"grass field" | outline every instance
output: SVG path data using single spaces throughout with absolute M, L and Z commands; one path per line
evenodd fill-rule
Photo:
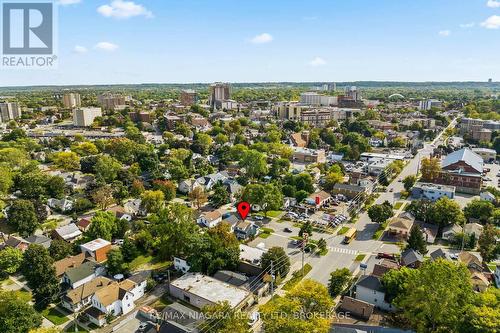
M 267 228 L 263 227 L 265 228 L 261 228 L 261 232 L 259 233 L 259 237 L 266 239 L 267 238 L 273 233 L 274 233 L 274 230 L 271 228 Z
M 283 213 L 283 211 L 274 211 L 272 210 L 267 212 L 267 217 L 271 218 L 275 218 L 279 216 L 279 215 Z M 259 212 L 253 215 L 265 216 L 264 212 Z
M 302 269 L 300 269 L 292 273 L 292 278 L 286 282 L 284 286 L 283 285 L 283 290 L 287 291 L 292 289 L 295 285 L 301 281 L 303 277 L 302 274 Z M 312 270 L 312 266 L 309 264 L 305 264 L 304 267 L 304 277 L 308 272 Z
M 394 206 L 394 210 L 399 210 L 402 206 L 404 203 L 405 202 L 398 201 Z
M 77 328 L 77 333 L 87 333 L 89 332 L 82 327 L 78 325 Z M 66 331 L 67 332 L 75 332 L 75 325 L 73 324 L 67 328 Z
M 132 271 L 143 270 L 147 269 L 156 270 L 168 267 L 172 264 L 170 261 L 162 261 L 160 260 L 156 257 L 149 255 L 140 255 L 132 261 L 129 265 L 129 269 Z
M 63 324 L 69 320 L 69 318 L 54 307 L 49 309 L 49 308 L 42 311 L 42 315 L 54 324 L 59 325 Z

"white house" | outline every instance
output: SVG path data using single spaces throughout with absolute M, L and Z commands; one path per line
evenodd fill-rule
M 179 192 L 185 194 L 187 194 L 191 192 L 193 188 L 193 180 L 187 179 L 188 180 L 183 180 L 179 182 L 178 189 Z
M 47 201 L 47 205 L 51 208 L 58 210 L 62 212 L 70 211 L 73 207 L 73 201 L 67 199 L 63 199 L 49 198 Z
M 214 227 L 222 221 L 222 215 L 220 211 L 218 210 L 213 210 L 215 211 L 203 212 L 201 213 L 197 219 L 197 223 L 201 225 L 203 225 L 209 228 L 213 228 Z
M 496 202 L 496 198 L 493 194 L 488 191 L 484 191 L 480 193 L 480 198 L 481 200 L 485 200 L 493 203 Z
M 455 186 L 440 185 L 429 183 L 425 183 L 417 182 L 412 189 L 412 196 L 417 199 L 423 198 L 428 200 L 435 201 L 443 197 L 448 197 L 449 199 L 453 199 L 455 194 Z
M 133 216 L 140 215 L 145 215 L 145 211 L 141 208 L 142 200 L 139 198 L 131 200 L 130 200 L 124 203 L 123 206 L 125 213 L 129 214 Z
M 106 324 L 106 317 L 109 313 L 114 316 L 118 316 L 126 314 L 132 311 L 135 307 L 134 300 L 134 296 L 132 292 L 128 290 L 129 285 L 121 286 L 128 279 L 119 284 L 114 283 L 97 290 L 92 297 L 91 303 L 92 307 L 86 313 L 90 321 L 99 326 Z
M 378 308 L 382 310 L 389 311 L 394 311 L 395 309 L 391 304 L 385 301 L 385 292 L 379 278 L 373 275 L 368 275 L 360 278 L 355 288 L 356 292 L 355 298 L 363 301 L 373 305 Z
M 175 257 L 174 258 L 174 268 L 178 271 L 182 271 L 180 272 L 184 273 L 188 272 L 191 267 L 190 266 L 186 260 L 181 258 Z

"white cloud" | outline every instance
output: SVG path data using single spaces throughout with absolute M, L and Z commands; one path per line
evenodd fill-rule
M 467 29 L 467 28 L 471 28 L 475 26 L 475 23 L 474 22 L 470 22 L 470 23 L 461 24 L 459 25 L 461 29 L 462 28 Z
M 97 12 L 106 17 L 111 17 L 115 18 L 122 19 L 128 18 L 136 16 L 144 16 L 148 18 L 154 17 L 153 16 L 152 12 L 146 9 L 143 5 L 137 4 L 132 1 L 114 0 L 108 5 L 103 5 L 97 8 Z
M 97 49 L 103 50 L 106 51 L 115 51 L 119 46 L 115 44 L 108 42 L 100 42 L 95 45 L 96 50 Z
M 268 33 L 263 33 L 253 37 L 251 40 L 252 43 L 257 44 L 262 44 L 271 42 L 273 40 L 273 36 Z
M 81 53 L 79 54 L 86 53 L 88 51 L 86 47 L 78 45 L 77 44 L 74 48 L 74 52 L 77 53 Z
M 443 37 L 447 37 L 450 36 L 451 32 L 450 30 L 442 30 L 438 32 L 439 35 Z
M 81 2 L 81 0 L 58 0 L 57 2 L 58 4 L 63 6 L 77 4 Z
M 488 7 L 493 8 L 500 8 L 500 1 L 496 0 L 488 0 L 487 5 Z
M 489 29 L 499 29 L 500 27 L 500 16 L 496 15 L 492 15 L 494 16 L 491 16 L 483 22 L 482 21 L 481 26 L 486 28 Z
M 310 65 L 315 67 L 320 66 L 322 66 L 326 64 L 327 63 L 323 58 L 319 57 L 315 57 L 314 59 L 309 62 Z

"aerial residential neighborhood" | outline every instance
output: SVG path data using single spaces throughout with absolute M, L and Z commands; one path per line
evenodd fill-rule
M 498 61 L 499 47 L 499 1 L 474 1 L 450 9 L 429 0 L 413 5 L 387 1 L 353 3 L 318 0 L 316 12 L 305 14 L 304 1 L 194 3 L 114 1 L 43 0 L 39 3 L 1 2 L 3 27 L 0 75 L 0 333 L 120 332 L 125 333 L 274 333 L 297 332 L 336 333 L 500 333 L 500 90 Z M 465 59 L 456 52 L 467 44 L 476 53 Z M 39 28 L 33 27 L 33 11 L 42 18 Z M 465 14 L 476 14 L 475 22 L 462 20 Z M 442 18 L 437 22 L 424 7 Z M 28 26 L 13 30 L 26 20 Z

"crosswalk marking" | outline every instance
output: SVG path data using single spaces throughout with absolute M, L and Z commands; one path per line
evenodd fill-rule
M 356 255 L 358 254 L 358 251 L 356 250 L 344 248 L 332 247 L 328 247 L 329 250 L 334 252 L 347 254 Z

